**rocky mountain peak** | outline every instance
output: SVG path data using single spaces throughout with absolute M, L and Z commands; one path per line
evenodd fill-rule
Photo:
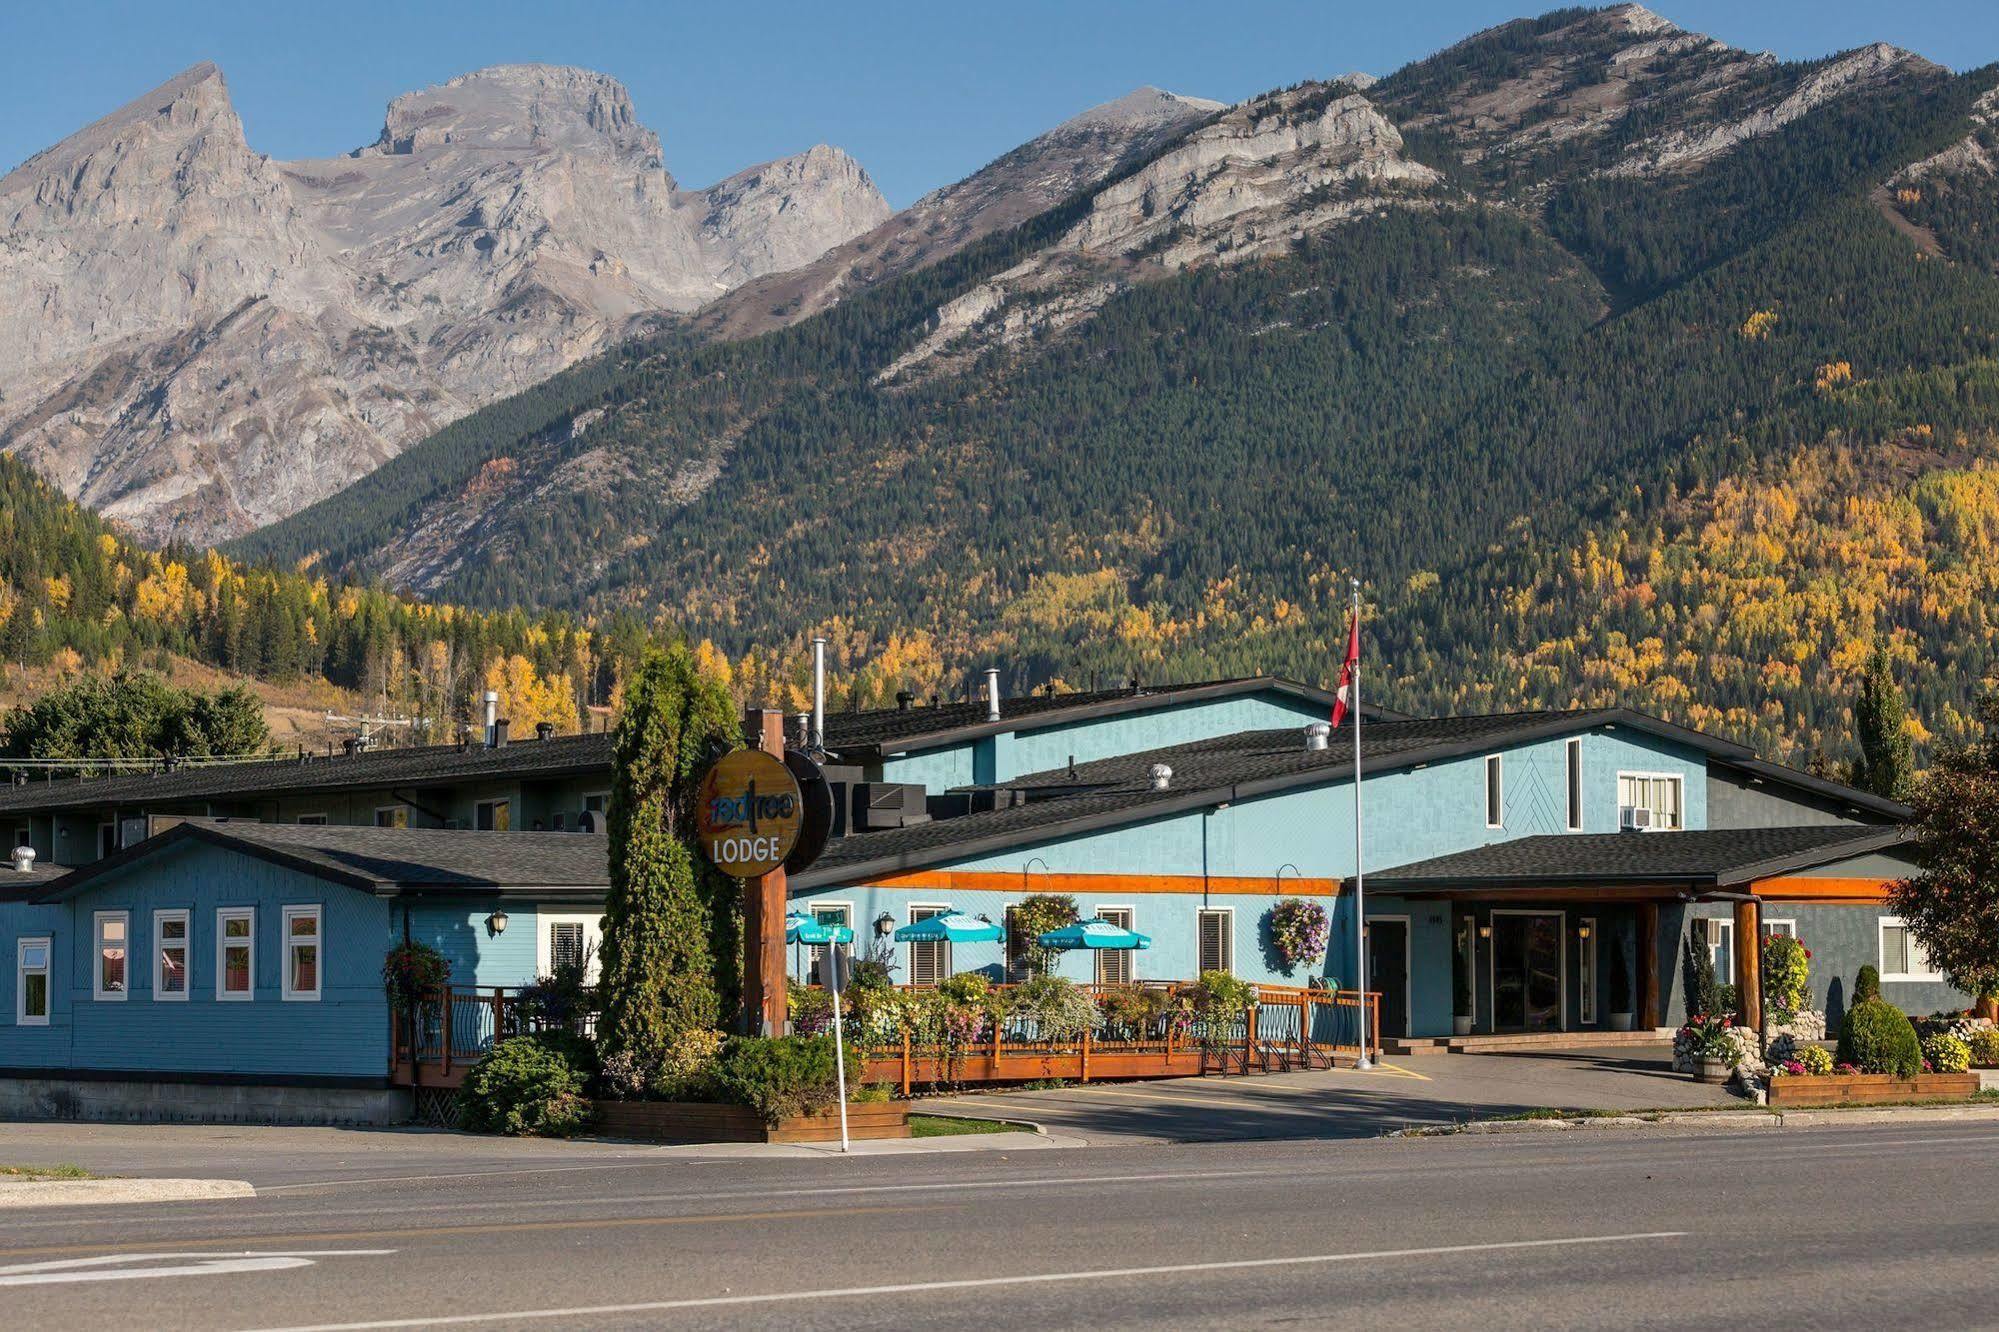
M 628 90 L 615 78 L 598 72 L 567 66 L 520 64 L 489 67 L 419 91 L 402 94 L 390 103 L 380 137 L 365 152 L 402 155 L 434 148 L 528 151 L 557 149 L 575 152 L 605 152 L 659 164 L 663 157 L 658 136 L 638 122 Z
M 1182 96 L 1150 85 L 1141 87 L 1113 100 L 1091 108 L 1057 126 L 1047 137 L 1068 134 L 1114 132 L 1132 133 L 1150 130 L 1221 110 L 1225 104 L 1207 99 Z
M 0 194 L 19 184 L 22 179 L 73 171 L 75 166 L 133 139 L 184 139 L 210 131 L 220 135 L 225 145 L 243 148 L 243 133 L 220 70 L 212 62 L 202 61 L 31 158 L 0 180 Z

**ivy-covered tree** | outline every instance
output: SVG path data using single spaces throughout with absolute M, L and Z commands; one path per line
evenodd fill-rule
M 740 745 L 740 724 L 734 703 L 718 678 L 701 670 L 685 646 L 649 651 L 627 686 L 624 709 L 614 739 L 614 781 L 609 809 L 610 877 L 601 953 L 604 1011 L 599 1037 L 605 1057 L 625 1055 L 650 1068 L 688 1031 L 715 1028 L 734 1007 L 739 986 L 740 930 L 734 884 L 711 868 L 695 844 L 695 800 L 700 775 L 716 756 Z
M 4 720 L 5 740 L 0 742 L 0 768 L 6 757 L 77 760 L 196 758 L 256 755 L 269 749 L 270 739 L 258 699 L 240 686 L 213 693 L 176 688 L 154 673 L 138 672 L 111 677 L 83 677 L 12 710 Z
M 1886 798 L 1900 800 L 1907 795 L 1914 768 L 1913 743 L 1906 724 L 1907 712 L 1902 693 L 1895 680 L 1886 647 L 1878 642 L 1872 651 L 1854 708 L 1855 733 L 1861 751 L 1850 772 L 1850 783 Z
M 1931 964 L 1959 988 L 1981 996 L 1999 991 L 1999 696 L 1987 697 L 1980 710 L 1985 732 L 1978 742 L 1947 752 L 1916 786 L 1913 794 L 1915 851 L 1922 872 L 1890 889 L 1890 907 L 1903 918 Z

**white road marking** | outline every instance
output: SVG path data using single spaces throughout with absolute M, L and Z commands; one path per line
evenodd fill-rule
M 262 1332 L 373 1332 L 377 1330 L 523 1320 L 562 1320 L 603 1316 L 989 1288 L 1344 1263 L 1408 1257 L 1426 1257 L 1685 1238 L 1689 1232 L 1664 1231 L 1375 1250 L 1112 1269 L 1102 1269 L 839 1288 L 824 1288 L 762 1294 L 720 1296 L 653 1302 L 436 1316 L 423 1318 L 301 1325 L 266 1329 Z
M 388 1249 L 371 1250 L 329 1250 L 283 1252 L 193 1253 L 174 1252 L 113 1254 L 84 1258 L 25 1263 L 0 1267 L 0 1286 L 17 1286 L 95 1282 L 281 1270 L 309 1266 L 321 1257 L 382 1256 L 396 1252 Z M 174 1263 L 166 1266 L 135 1266 L 147 1263 Z

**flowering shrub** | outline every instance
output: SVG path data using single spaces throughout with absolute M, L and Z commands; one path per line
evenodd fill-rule
M 1171 996 L 1162 988 L 1121 985 L 1100 990 L 1097 997 L 1103 1031 L 1110 1040 L 1138 1040 L 1150 1037 L 1174 1008 Z
M 1716 1059 L 1727 1061 L 1731 1066 L 1739 1062 L 1741 1052 L 1732 1035 L 1735 1024 L 1732 1017 L 1724 1015 L 1694 1015 L 1676 1034 L 1676 1046 L 1683 1046 L 1685 1055 L 1695 1060 Z
M 1798 1048 L 1793 1061 L 1801 1066 L 1807 1075 L 1816 1076 L 1830 1075 L 1833 1071 L 1833 1056 L 1820 1045 L 1808 1044 Z
M 402 1012 L 412 1008 L 424 992 L 442 987 L 449 980 L 450 968 L 448 961 L 434 948 L 419 941 L 407 940 L 388 950 L 382 968 L 382 978 L 392 1008 Z
M 1999 1066 L 1999 1031 L 1991 1028 L 1981 1028 L 1972 1033 L 1969 1045 L 1974 1064 L 1980 1067 L 1988 1067 Z
M 1076 1039 L 1094 1026 L 1097 1018 L 1097 1006 L 1087 992 L 1065 978 L 1041 976 L 1020 985 L 1013 993 L 1008 1012 L 1033 1024 L 1039 1037 L 1044 1040 L 1063 1041 Z
M 1794 936 L 1770 935 L 1763 938 L 1761 950 L 1761 970 L 1766 1002 L 1772 1018 L 1779 1022 L 1788 1022 L 1807 1005 L 1810 952 Z
M 1970 1068 L 1971 1052 L 1969 1044 L 1958 1036 L 1939 1032 L 1921 1039 L 1922 1056 L 1930 1071 L 1937 1073 L 1964 1073 Z
M 791 982 L 788 995 L 789 1013 L 793 1032 L 798 1035 L 809 1036 L 824 1034 L 830 1031 L 833 1018 L 832 994 L 824 989 Z
M 1803 1076 L 1807 1075 L 1807 1069 L 1801 1061 L 1793 1059 L 1784 1061 L 1776 1066 L 1771 1070 L 1773 1075 L 1784 1076 Z
M 1319 904 L 1298 898 L 1287 898 L 1274 903 L 1268 914 L 1268 926 L 1272 950 L 1281 970 L 1289 973 L 1298 966 L 1315 962 L 1326 954 L 1330 928 L 1326 911 Z
M 702 1100 L 710 1097 L 715 1066 L 726 1037 L 719 1031 L 696 1028 L 684 1032 L 656 1058 L 648 1059 L 632 1049 L 621 1051 L 604 1060 L 599 1079 L 603 1092 L 621 1099 Z

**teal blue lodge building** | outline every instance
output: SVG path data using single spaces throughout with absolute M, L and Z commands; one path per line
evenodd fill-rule
M 608 736 L 514 739 L 502 721 L 481 742 L 88 779 L 20 782 L 0 790 L 0 830 L 24 850 L 0 876 L 0 947 L 15 968 L 0 1018 L 0 1115 L 393 1119 L 403 1102 L 379 971 L 386 951 L 404 937 L 429 941 L 450 959 L 454 987 L 514 988 L 594 950 L 608 878 L 602 820 L 612 772 Z M 1686 947 L 1707 949 L 1724 977 L 1753 964 L 1757 935 L 1793 932 L 1814 950 L 1813 1001 L 1836 1017 L 1862 963 L 1879 968 L 1885 996 L 1911 1012 L 1963 1005 L 1884 904 L 1885 886 L 1913 872 L 1901 805 L 1770 762 L 1731 742 L 1622 709 L 1429 718 L 1369 711 L 1362 729 L 1367 989 L 1379 992 L 1382 1037 L 1417 1043 L 1468 1034 L 1669 1029 L 1685 1015 L 1679 961 Z M 1004 923 L 1023 896 L 1055 892 L 1153 939 L 1147 952 L 1065 956 L 1060 972 L 1080 981 L 1184 980 L 1216 968 L 1268 985 L 1356 985 L 1354 760 L 1350 733 L 1327 737 L 1328 693 L 1286 680 L 1253 679 L 831 714 L 824 739 L 839 813 L 825 854 L 790 882 L 793 907 L 853 926 L 860 946 L 892 949 L 901 982 L 928 985 L 958 971 L 1018 975 L 1023 939 L 968 945 L 892 943 L 895 927 L 949 909 Z M 1332 920 L 1328 955 L 1286 968 L 1269 940 L 1270 908 L 1287 897 L 1321 903 Z

